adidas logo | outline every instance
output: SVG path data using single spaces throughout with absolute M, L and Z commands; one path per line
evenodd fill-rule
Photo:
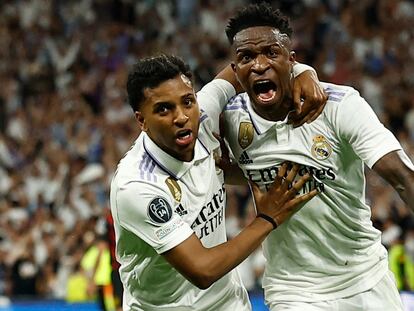
M 180 203 L 175 210 L 176 213 L 181 216 L 188 214 L 188 211 L 184 209 L 182 205 Z
M 249 157 L 246 151 L 243 151 L 239 159 L 239 163 L 242 164 L 250 164 L 254 162 L 249 158 Z

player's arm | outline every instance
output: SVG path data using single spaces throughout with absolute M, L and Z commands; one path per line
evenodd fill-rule
M 400 195 L 406 204 L 414 211 L 414 166 L 402 149 L 401 145 L 392 133 L 387 129 L 381 123 L 369 105 L 357 92 L 353 91 L 341 102 L 336 106 L 338 110 L 335 121 L 339 130 L 339 135 L 349 143 L 355 152 L 367 165 L 390 183 Z
M 295 113 L 290 113 L 290 122 L 295 126 L 299 126 L 307 122 L 309 123 L 315 120 L 323 110 L 327 100 L 327 97 L 322 86 L 319 81 L 316 71 L 311 67 L 307 65 L 295 62 L 293 69 L 294 82 L 293 97 L 295 109 Z M 210 90 L 214 84 L 209 83 L 200 91 L 199 102 L 200 108 L 206 111 L 215 118 L 220 114 L 229 99 L 237 93 L 244 92 L 235 75 L 231 65 L 228 65 L 215 76 L 214 80 L 219 79 L 224 80 L 230 83 L 234 90 L 220 91 L 216 94 L 226 94 L 217 98 L 210 96 L 215 93 Z M 200 100 L 203 96 L 207 96 L 206 100 Z
M 413 212 L 414 210 L 414 167 L 412 163 L 405 153 L 401 150 L 398 151 L 394 151 L 387 154 L 376 162 L 373 167 L 373 169 L 388 182 L 393 186 L 393 187 L 399 194 L 402 199 Z
M 295 128 L 305 123 L 309 123 L 315 120 L 322 112 L 326 104 L 328 97 L 319 81 L 316 71 L 311 67 L 307 65 L 298 63 L 296 62 L 293 68 L 294 81 L 293 96 L 295 111 L 289 115 L 289 120 Z
M 198 287 L 203 289 L 207 288 L 238 265 L 262 243 L 265 238 L 274 228 L 271 222 L 261 217 L 255 217 L 257 218 L 232 240 L 211 248 L 205 248 L 195 234 L 192 235 L 182 243 L 163 254 L 166 260 L 190 281 Z M 299 169 L 299 165 L 295 165 L 288 175 L 285 181 L 283 178 L 288 166 L 284 164 L 279 171 L 279 173 L 269 191 L 265 193 L 261 192 L 256 184 L 251 184 L 258 213 L 280 225 L 294 212 L 297 205 L 311 199 L 316 194 L 316 190 L 299 197 L 295 197 L 297 192 L 309 178 L 309 176 L 303 177 L 289 189 L 289 185 L 294 179 Z
M 315 120 L 320 114 L 322 112 L 328 98 L 322 86 L 319 81 L 316 71 L 311 67 L 307 65 L 295 62 L 293 69 L 294 82 L 293 97 L 295 109 L 295 113 L 290 114 L 290 120 L 294 126 L 299 126 L 307 122 L 309 123 Z M 230 65 L 227 65 L 222 71 L 218 73 L 215 79 L 222 79 L 231 83 L 235 89 L 237 93 L 244 92 L 234 73 Z

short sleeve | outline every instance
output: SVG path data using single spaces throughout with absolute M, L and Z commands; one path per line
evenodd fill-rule
M 392 133 L 381 123 L 368 103 L 361 97 L 357 91 L 353 90 L 340 103 L 336 103 L 338 105 L 336 120 L 340 137 L 350 143 L 354 151 L 363 161 L 368 167 L 372 168 L 377 161 L 390 152 L 402 149 L 401 145 Z
M 150 245 L 159 254 L 171 249 L 180 244 L 195 232 L 190 227 L 178 214 L 174 212 L 174 203 L 170 196 L 161 188 L 143 183 L 139 182 L 131 182 L 119 189 L 116 194 L 116 208 L 118 221 L 122 227 L 136 235 Z
M 296 62 L 295 62 L 293 66 L 293 74 L 295 79 L 297 77 L 304 72 L 309 70 L 315 72 L 316 74 L 316 72 L 314 68 L 308 65 Z
M 201 113 L 200 122 L 206 123 L 208 129 L 213 132 L 219 132 L 219 116 L 227 102 L 232 97 L 236 94 L 235 90 L 231 83 L 225 80 L 221 79 L 214 79 L 209 83 L 204 86 L 197 94 L 197 100 L 200 107 Z

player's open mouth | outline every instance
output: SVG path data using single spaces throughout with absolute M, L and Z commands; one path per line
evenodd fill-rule
M 253 86 L 253 90 L 259 101 L 266 103 L 271 102 L 276 96 L 277 92 L 277 88 L 276 84 L 269 80 L 262 80 L 254 82 Z
M 181 130 L 177 132 L 176 139 L 176 143 L 181 146 L 185 146 L 189 144 L 193 141 L 193 135 L 191 130 L 187 129 L 185 130 Z

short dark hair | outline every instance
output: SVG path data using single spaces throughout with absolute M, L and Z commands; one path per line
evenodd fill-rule
M 154 88 L 165 81 L 173 78 L 180 74 L 183 74 L 191 80 L 192 74 L 187 64 L 180 58 L 176 56 L 163 54 L 158 56 L 143 58 L 133 65 L 133 67 L 128 76 L 127 85 L 128 101 L 134 111 L 138 111 L 141 103 L 144 99 L 144 88 Z
M 290 38 L 292 34 L 292 28 L 290 27 L 289 20 L 286 16 L 282 14 L 280 10 L 272 8 L 269 4 L 264 2 L 257 4 L 251 4 L 237 11 L 234 17 L 230 18 L 226 27 L 226 34 L 230 44 L 233 44 L 234 38 L 237 33 L 247 28 L 259 26 L 268 26 L 273 27 L 277 29 L 282 33 L 286 33 Z

